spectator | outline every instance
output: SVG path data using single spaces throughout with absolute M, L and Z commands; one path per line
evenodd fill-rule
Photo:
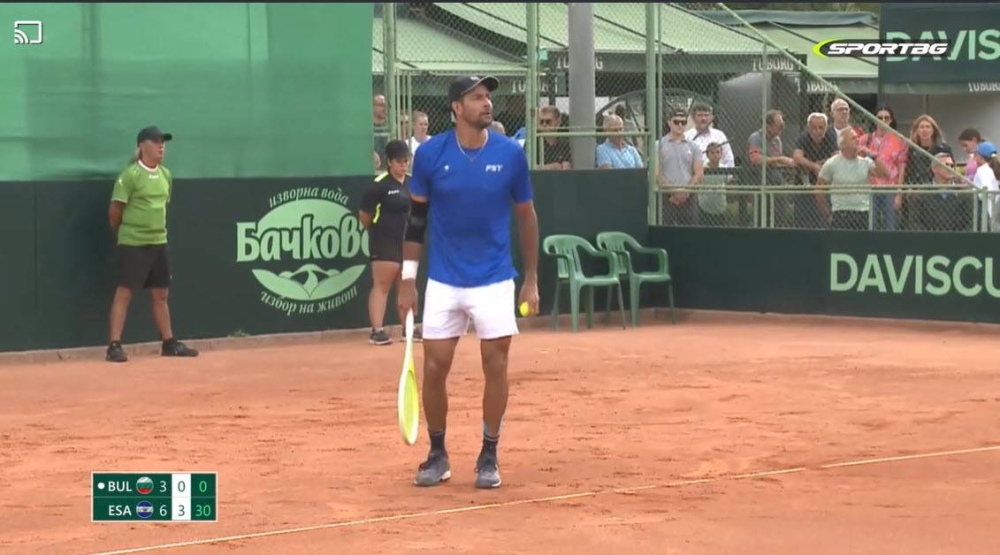
M 874 152 L 877 159 L 882 161 L 889 173 L 888 177 L 874 177 L 872 183 L 876 189 L 898 188 L 902 183 L 906 165 L 908 149 L 906 144 L 895 132 L 897 124 L 892 108 L 883 105 L 876 110 L 876 117 L 889 128 L 879 126 L 861 141 L 869 151 Z M 877 193 L 873 195 L 874 209 L 873 217 L 875 229 L 894 231 L 898 228 L 897 212 L 901 209 L 903 201 L 903 193 Z
M 1000 186 L 998 182 L 1000 178 L 1000 162 L 996 147 L 992 142 L 979 142 L 974 158 L 977 165 L 977 170 L 973 182 L 977 189 L 989 192 L 984 200 L 987 207 L 987 214 L 984 221 L 982 210 L 982 200 L 977 205 L 977 219 L 984 224 L 981 228 L 996 231 L 1000 228 L 997 220 L 994 216 L 995 207 L 1000 199 Z
M 865 135 L 864 130 L 860 127 L 851 125 L 850 121 L 851 113 L 851 108 L 849 103 L 841 98 L 837 98 L 831 104 L 831 115 L 833 120 L 833 124 L 830 129 L 830 133 L 836 138 L 840 138 L 840 133 L 845 129 L 851 127 L 855 132 L 857 137 L 861 137 Z
M 840 152 L 829 159 L 822 167 L 818 175 L 817 184 L 821 186 L 829 185 L 833 191 L 839 188 L 866 188 L 872 175 L 888 176 L 888 172 L 884 165 L 865 147 L 859 145 L 858 137 L 853 128 L 847 127 L 840 132 Z M 830 194 L 832 210 L 831 225 L 834 229 L 847 230 L 864 230 L 869 228 L 870 197 L 868 192 L 848 193 L 834 193 Z M 816 197 L 825 215 L 830 211 L 823 195 L 817 193 Z
M 793 159 L 783 155 L 783 144 L 780 136 L 784 129 L 783 113 L 779 110 L 769 110 L 765 115 L 765 122 L 766 142 L 761 131 L 755 131 L 748 139 L 751 176 L 748 184 L 760 183 L 761 168 L 764 168 L 765 185 L 774 187 L 785 185 L 784 168 L 795 168 L 795 163 Z M 774 206 L 776 218 L 776 224 L 780 227 L 787 227 L 789 223 L 787 215 L 790 199 L 788 195 L 779 194 L 774 197 Z
M 783 144 L 780 136 L 784 129 L 783 113 L 779 110 L 769 110 L 765 116 L 765 129 L 767 137 L 767 149 L 764 153 L 764 141 L 761 131 L 756 131 L 748 138 L 749 148 L 749 156 L 751 165 L 756 167 L 754 176 L 759 176 L 761 164 L 765 165 L 765 182 L 767 186 L 785 185 L 784 175 L 780 168 L 792 168 L 796 167 L 795 161 L 791 158 L 783 155 Z
M 601 169 L 634 169 L 643 167 L 643 162 L 636 148 L 632 145 L 627 143 L 624 136 L 608 136 L 596 149 L 596 166 Z M 604 131 L 609 133 L 624 132 L 624 123 L 619 116 L 612 114 L 604 117 L 603 124 Z
M 106 354 L 106 361 L 121 363 L 128 361 L 122 345 L 122 336 L 129 304 L 136 289 L 146 289 L 150 292 L 152 315 L 162 341 L 161 355 L 167 357 L 197 357 L 198 351 L 186 346 L 174 337 L 167 298 L 173 277 L 168 246 L 167 211 L 172 195 L 172 174 L 162 163 L 165 155 L 165 143 L 172 140 L 172 135 L 154 127 L 147 127 L 138 132 L 136 153 L 115 182 L 108 213 L 110 226 L 116 237 L 115 255 L 116 259 L 117 286 L 110 310 L 110 341 Z
M 966 178 L 970 181 L 974 181 L 978 166 L 975 156 L 978 146 L 984 140 L 978 130 L 973 128 L 967 128 L 961 132 L 958 138 L 959 144 L 968 155 L 968 159 L 965 166 L 965 170 Z
M 933 178 L 929 183 L 945 189 L 955 189 L 955 192 L 929 192 L 915 196 L 912 209 L 914 229 L 925 231 L 972 231 L 972 222 L 969 216 L 973 206 L 973 197 L 969 194 L 959 194 L 958 191 L 966 188 L 962 186 L 962 178 L 955 170 L 955 165 L 952 151 L 948 145 L 940 144 L 931 148 L 929 153 L 933 156 L 931 165 Z
M 713 226 L 727 226 L 726 212 L 727 208 L 727 201 L 725 187 L 732 178 L 732 174 L 711 171 L 723 169 L 721 162 L 724 156 L 723 144 L 713 142 L 706 145 L 705 152 L 707 159 L 704 172 L 703 185 L 714 187 L 712 191 L 704 190 L 697 194 L 699 209 L 699 224 Z
M 925 114 L 917 117 L 911 127 L 910 140 L 920 148 L 908 147 L 907 152 L 907 162 L 903 171 L 903 185 L 926 185 L 934 182 L 934 176 L 931 166 L 932 158 L 928 155 L 928 151 L 938 144 L 944 143 L 944 136 L 939 126 L 931 116 Z M 908 204 L 915 198 L 915 194 L 904 194 L 900 215 L 900 227 L 908 230 L 910 218 Z
M 720 168 L 731 168 L 735 167 L 734 155 L 727 136 L 724 132 L 712 126 L 714 117 L 712 108 L 706 104 L 696 102 L 690 111 L 695 126 L 685 132 L 685 138 L 695 144 L 703 154 L 703 163 L 708 163 L 707 148 L 708 143 L 714 143 L 721 145 L 722 155 L 720 162 Z
M 399 123 L 397 131 L 400 140 L 406 141 L 412 136 L 412 132 L 410 124 L 410 117 L 404 113 L 399 116 Z
M 497 132 L 505 136 L 506 136 L 505 126 L 499 121 L 494 119 L 492 123 L 491 122 L 491 127 Z
M 389 134 L 386 117 L 387 107 L 385 96 L 379 94 L 373 97 L 373 130 L 374 140 L 373 149 L 377 156 L 384 151 L 386 145 L 389 141 Z M 381 170 L 381 158 L 375 171 Z
M 721 130 L 713 127 L 714 115 L 712 107 L 705 103 L 697 102 L 691 107 L 690 114 L 695 126 L 685 131 L 685 137 L 696 145 L 703 154 L 703 165 L 708 163 L 707 147 L 711 142 L 720 145 L 722 152 L 719 168 L 735 168 L 734 154 L 727 135 Z M 741 212 L 747 213 L 749 206 L 752 202 L 752 196 L 745 194 L 736 194 Z M 727 181 L 733 174 L 719 173 L 712 175 L 712 182 L 722 180 Z M 701 203 L 699 194 L 699 204 Z
M 413 116 L 413 135 L 406 140 L 412 156 L 415 154 L 420 145 L 426 141 L 432 136 L 428 134 L 429 126 L 429 119 L 427 113 L 420 111 L 414 111 Z
M 942 131 L 934 119 L 927 114 L 916 117 L 911 127 L 910 140 L 926 152 L 920 152 L 912 147 L 908 148 L 907 158 L 908 160 L 904 174 L 903 184 L 927 184 L 935 181 L 931 165 L 931 158 L 926 153 L 935 146 L 945 142 Z
M 615 106 L 614 114 L 622 120 L 624 130 L 628 132 L 634 132 L 638 130 L 638 128 L 625 103 Z M 637 152 L 641 155 L 643 154 L 643 143 L 641 138 L 636 136 L 631 136 L 629 137 L 625 137 L 625 142 L 636 147 Z
M 815 186 L 821 168 L 839 149 L 835 135 L 830 134 L 827 115 L 815 111 L 807 117 L 806 131 L 800 135 L 796 142 L 796 147 L 792 154 L 798 170 L 800 184 Z M 826 228 L 828 219 L 821 207 L 829 203 L 829 195 L 818 193 L 816 195 L 798 194 L 793 196 L 794 217 L 793 222 L 796 228 Z M 818 200 L 822 196 L 822 201 Z
M 670 132 L 658 141 L 655 171 L 657 184 L 667 190 L 667 202 L 662 203 L 662 225 L 697 225 L 698 217 L 698 205 L 691 192 L 683 189 L 696 186 L 702 182 L 703 176 L 702 152 L 692 142 L 686 139 L 684 134 L 688 114 L 684 111 L 675 111 L 668 120 Z
M 559 170 L 572 169 L 570 142 L 564 137 L 547 136 L 542 140 L 543 154 L 543 160 L 538 169 Z M 559 130 L 562 126 L 562 116 L 557 106 L 542 106 L 539 111 L 540 116 L 539 123 L 539 132 L 551 133 Z

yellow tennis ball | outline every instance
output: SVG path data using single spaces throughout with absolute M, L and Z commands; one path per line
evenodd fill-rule
M 529 304 L 526 302 L 522 302 L 519 307 L 519 311 L 522 317 L 527 316 L 529 312 Z

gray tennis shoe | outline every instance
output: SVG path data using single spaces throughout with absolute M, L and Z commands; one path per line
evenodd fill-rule
M 428 487 L 435 486 L 451 478 L 450 465 L 448 456 L 445 452 L 432 450 L 429 454 L 427 460 L 420 465 L 414 481 L 415 485 L 421 487 Z
M 500 487 L 502 481 L 500 476 L 498 463 L 496 455 L 491 453 L 481 453 L 477 461 L 475 487 L 479 489 L 491 489 Z

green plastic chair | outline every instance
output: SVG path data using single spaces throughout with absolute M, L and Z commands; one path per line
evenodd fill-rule
M 543 241 L 543 252 L 557 259 L 557 275 L 552 312 L 552 329 L 558 329 L 559 301 L 561 286 L 566 283 L 569 290 L 573 332 L 578 332 L 579 299 L 581 290 L 588 287 L 587 322 L 588 328 L 593 328 L 594 289 L 598 287 L 608 287 L 609 298 L 605 321 L 610 321 L 610 288 L 616 288 L 623 329 L 627 328 L 621 283 L 618 277 L 620 270 L 615 256 L 598 250 L 585 239 L 574 235 L 549 235 Z M 610 270 L 605 274 L 590 276 L 585 275 L 582 269 L 580 250 L 596 258 L 607 259 Z
M 645 283 L 666 283 L 668 288 L 668 295 L 671 324 L 677 324 L 674 312 L 674 296 L 671 277 L 669 272 L 668 257 L 667 253 L 664 249 L 644 247 L 628 234 L 621 232 L 603 232 L 598 234 L 596 241 L 598 248 L 602 251 L 617 256 L 619 276 L 628 280 L 630 296 L 630 309 L 633 327 L 638 327 L 639 299 L 640 286 Z M 632 256 L 630 249 L 638 254 L 653 255 L 657 258 L 658 266 L 656 270 L 645 272 L 637 272 L 632 262 Z

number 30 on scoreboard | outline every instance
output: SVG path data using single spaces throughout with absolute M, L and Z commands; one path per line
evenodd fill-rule
M 217 521 L 217 472 L 93 472 L 92 477 L 92 522 L 104 521 L 211 522 Z

